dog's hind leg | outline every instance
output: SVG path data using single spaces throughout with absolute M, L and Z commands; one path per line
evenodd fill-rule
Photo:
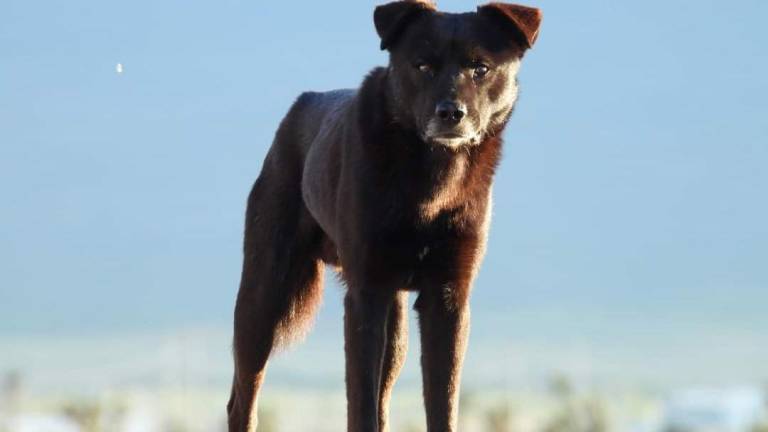
M 389 404 L 393 388 L 405 361 L 408 344 L 408 291 L 400 291 L 395 297 L 387 318 L 387 335 L 381 381 L 379 392 L 379 432 L 389 432 L 388 418 L 389 414 Z
M 323 234 L 304 206 L 300 190 L 300 173 L 291 172 L 289 164 L 277 164 L 274 155 L 270 155 L 265 162 L 265 166 L 250 195 L 247 209 L 243 268 L 234 316 L 234 341 L 235 375 L 228 407 L 229 432 L 252 432 L 256 430 L 258 393 L 263 382 L 268 358 L 273 349 L 301 336 L 308 326 L 321 299 L 323 265 L 319 255 Z

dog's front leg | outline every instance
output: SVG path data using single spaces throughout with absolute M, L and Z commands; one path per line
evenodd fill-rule
M 421 334 L 423 387 L 428 429 L 429 432 L 453 432 L 457 431 L 458 411 L 458 404 L 462 364 L 466 348 L 469 328 L 469 306 L 465 295 L 456 295 L 456 290 L 467 289 L 469 287 L 459 287 L 449 284 L 439 286 L 425 287 L 420 293 L 415 306 L 419 314 L 419 322 Z
M 385 352 L 387 317 L 394 300 L 394 291 L 384 290 L 363 290 L 350 287 L 345 299 L 345 338 L 348 427 L 348 432 L 377 432 L 379 427 L 378 421 L 378 408 L 383 361 Z
M 379 432 L 389 432 L 389 405 L 394 385 L 405 362 L 408 344 L 408 302 L 409 292 L 400 290 L 395 297 L 387 318 L 387 334 L 379 396 Z

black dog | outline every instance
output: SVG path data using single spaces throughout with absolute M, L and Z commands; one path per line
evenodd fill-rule
M 388 405 L 392 387 L 404 361 L 407 343 L 407 291 L 417 291 L 422 350 L 422 371 L 429 432 L 456 431 L 460 374 L 468 336 L 470 287 L 484 253 L 490 218 L 492 180 L 501 152 L 500 136 L 517 101 L 517 72 L 524 53 L 535 42 L 541 20 L 540 10 L 511 4 L 492 3 L 465 14 L 440 13 L 429 3 L 412 0 L 392 3 L 376 8 L 374 18 L 382 49 L 390 51 L 390 66 L 373 70 L 358 90 L 302 94 L 281 124 L 248 201 L 242 279 L 235 312 L 235 377 L 228 407 L 230 432 L 255 431 L 257 398 L 271 350 L 304 333 L 321 297 L 323 264 L 336 265 L 347 287 L 345 306 L 346 375 L 349 431 L 386 431 Z

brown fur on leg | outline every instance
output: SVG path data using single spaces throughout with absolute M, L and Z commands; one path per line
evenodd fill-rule
M 468 341 L 470 321 L 470 312 L 469 301 L 471 287 L 485 249 L 485 237 L 465 236 L 456 241 L 446 243 L 432 258 L 443 267 L 443 271 L 434 273 L 428 278 L 421 281 L 415 307 L 417 311 L 421 336 L 423 393 L 427 418 L 427 432 L 453 432 L 457 431 L 461 375 L 463 363 Z M 486 201 L 484 215 L 488 210 L 490 203 Z
M 423 389 L 427 420 L 427 432 L 455 432 L 457 428 L 461 372 L 469 331 L 469 304 L 465 301 L 455 305 L 446 300 L 446 295 L 442 291 L 451 287 L 430 287 L 422 290 L 416 303 L 421 333 Z
M 389 432 L 388 418 L 389 414 L 389 404 L 394 385 L 405 362 L 408 345 L 408 291 L 402 291 L 397 293 L 387 318 L 387 335 L 385 353 L 379 395 L 379 432 Z
M 387 318 L 394 299 L 394 291 L 383 289 L 362 290 L 350 287 L 345 298 L 345 337 L 348 431 L 353 432 L 378 432 L 379 397 L 387 333 Z

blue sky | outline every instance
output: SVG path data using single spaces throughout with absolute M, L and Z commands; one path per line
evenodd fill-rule
M 238 281 L 244 202 L 280 118 L 300 91 L 355 87 L 370 68 L 385 63 L 371 21 L 373 2 L 136 2 L 87 1 L 38 3 L 15 1 L 0 4 L 0 238 L 0 335 L 53 335 L 228 324 Z M 522 97 L 507 131 L 504 156 L 495 187 L 495 210 L 489 252 L 473 297 L 478 332 L 491 334 L 498 324 L 512 335 L 532 339 L 564 338 L 605 345 L 650 338 L 706 340 L 716 333 L 768 343 L 768 223 L 768 79 L 768 3 L 759 1 L 539 2 L 545 18 L 538 45 L 526 57 L 521 75 Z M 451 11 L 472 10 L 474 2 L 442 1 L 441 8 Z M 339 288 L 328 289 L 327 309 L 339 312 Z M 125 65 L 122 76 L 114 72 L 117 62 Z

